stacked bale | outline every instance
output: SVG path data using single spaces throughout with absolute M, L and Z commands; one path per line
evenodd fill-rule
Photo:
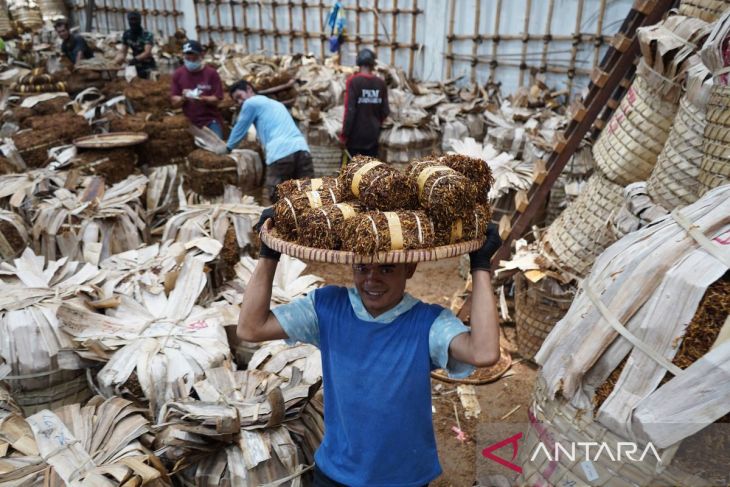
M 11 0 L 8 5 L 9 9 L 8 10 L 13 19 L 24 28 L 30 30 L 36 30 L 41 28 L 43 24 L 43 20 L 41 14 L 38 4 L 33 0 Z
M 139 146 L 140 163 L 150 167 L 154 167 L 171 164 L 185 164 L 190 153 L 196 149 L 193 135 L 188 131 L 189 122 L 184 115 L 175 115 L 173 116 L 165 116 L 155 120 L 149 120 L 142 126 L 142 130 L 149 134 L 149 139 L 143 144 Z M 129 122 L 136 124 L 141 123 L 138 118 Z
M 49 74 L 45 68 L 35 68 L 29 73 L 20 77 L 17 82 L 11 85 L 11 90 L 21 93 L 32 93 L 55 92 L 60 92 L 67 91 L 67 84 L 56 75 Z
M 85 119 L 70 112 L 62 112 L 57 114 L 36 116 L 26 118 L 25 123 L 29 124 L 30 128 L 16 133 L 12 138 L 19 154 L 27 165 L 32 168 L 44 166 L 48 160 L 48 150 L 56 146 L 71 143 L 74 139 L 91 133 L 92 129 Z
M 188 155 L 188 182 L 191 189 L 198 194 L 207 197 L 223 196 L 226 185 L 236 186 L 243 190 L 250 190 L 260 186 L 263 174 L 263 165 L 257 152 L 246 149 L 238 149 L 227 155 L 218 155 L 204 149 L 196 149 Z
M 716 21 L 722 14 L 730 8 L 730 2 L 727 0 L 682 0 L 679 6 L 679 14 L 686 16 L 699 18 L 709 23 Z

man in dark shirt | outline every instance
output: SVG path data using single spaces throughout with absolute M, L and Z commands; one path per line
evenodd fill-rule
M 387 89 L 385 82 L 373 74 L 375 63 L 375 53 L 368 49 L 363 49 L 358 53 L 356 62 L 359 67 L 359 72 L 349 77 L 346 82 L 345 101 L 345 111 L 341 139 L 351 156 L 362 155 L 377 157 L 378 153 L 378 141 L 382 122 L 388 116 L 389 112 Z
M 203 48 L 200 43 L 194 40 L 189 40 L 183 44 L 184 65 L 176 69 L 172 77 L 171 90 L 171 100 L 174 108 L 182 106 L 183 112 L 193 125 L 200 127 L 208 127 L 221 138 L 223 138 L 223 122 L 218 106 L 223 97 L 223 89 L 220 77 L 214 68 L 203 63 Z
M 93 57 L 93 52 L 83 37 L 77 34 L 71 34 L 69 28 L 67 20 L 61 19 L 55 22 L 54 27 L 58 36 L 62 40 L 61 49 L 63 53 L 74 65 L 78 62 L 84 59 L 88 59 Z
M 144 30 L 141 23 L 141 14 L 135 10 L 127 14 L 129 29 L 123 33 L 122 41 L 123 47 L 116 59 L 117 64 L 122 64 L 125 62 L 129 48 L 132 52 L 132 59 L 129 64 L 135 66 L 139 77 L 146 79 L 150 77 L 150 72 L 156 69 L 156 63 L 152 53 L 152 49 L 154 42 L 153 34 Z

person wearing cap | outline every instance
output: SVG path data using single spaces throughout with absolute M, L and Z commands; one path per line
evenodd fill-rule
M 116 59 L 116 63 L 121 65 L 126 61 L 128 52 L 131 48 L 132 57 L 128 64 L 135 66 L 138 77 L 146 79 L 149 78 L 151 71 L 156 70 L 156 63 L 152 53 L 154 38 L 152 33 L 143 29 L 141 19 L 141 15 L 138 11 L 127 12 L 127 20 L 129 25 L 129 29 L 125 30 L 122 37 L 122 48 Z
M 382 123 L 389 113 L 387 86 L 384 81 L 373 73 L 375 62 L 375 53 L 369 49 L 363 49 L 357 54 L 356 62 L 359 67 L 359 72 L 347 78 L 344 102 L 345 108 L 342 131 L 340 139 L 351 156 L 360 155 L 377 157 L 379 147 L 378 143 Z
M 203 63 L 203 57 L 204 49 L 198 41 L 188 40 L 183 45 L 183 66 L 177 68 L 173 75 L 171 85 L 171 101 L 174 108 L 182 107 L 184 114 L 192 124 L 198 127 L 208 127 L 221 138 L 223 138 L 223 123 L 221 114 L 218 106 L 223 97 L 223 86 L 219 75 L 216 69 Z
M 88 45 L 85 39 L 80 34 L 72 34 L 69 29 L 68 22 L 66 19 L 59 19 L 54 24 L 54 29 L 62 42 L 61 47 L 62 52 L 74 65 L 84 59 L 89 59 L 93 57 L 93 51 Z
M 241 79 L 229 88 L 230 97 L 241 106 L 240 113 L 228 139 L 226 148 L 229 152 L 234 149 L 246 135 L 251 125 L 254 125 L 259 139 L 265 151 L 266 173 L 264 185 L 266 203 L 276 202 L 276 186 L 285 180 L 313 177 L 314 173 L 312 160 L 307 142 L 285 106 L 280 102 L 261 95 L 257 95 L 251 84 Z
M 262 243 L 259 258 L 243 299 L 237 327 L 237 338 L 251 342 L 282 339 L 313 344 L 321 350 L 324 399 L 324 438 L 315 455 L 314 487 L 425 486 L 441 473 L 433 428 L 430 371 L 442 367 L 453 377 L 463 378 L 471 374 L 475 368 L 494 365 L 500 358 L 498 314 L 491 282 L 490 261 L 502 243 L 496 225 L 488 225 L 484 246 L 470 254 L 473 287 L 469 329 L 451 311 L 438 305 L 423 303 L 405 292 L 406 281 L 414 275 L 416 264 L 353 264 L 353 288 L 326 286 L 284 305 L 270 309 L 273 280 L 280 254 Z M 258 227 L 274 213 L 268 209 L 263 212 Z

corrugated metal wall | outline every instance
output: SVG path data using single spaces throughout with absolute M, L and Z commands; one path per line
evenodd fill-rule
M 468 80 L 501 82 L 506 93 L 528 83 L 535 72 L 545 73 L 551 86 L 576 90 L 587 84 L 589 70 L 598 63 L 605 47 L 631 7 L 632 0 L 344 0 L 348 39 L 341 51 L 343 63 L 353 63 L 356 52 L 363 47 L 374 48 L 382 61 L 400 66 L 416 78 L 436 80 L 458 77 Z M 93 29 L 105 32 L 123 29 L 125 12 L 135 9 L 143 11 L 146 26 L 158 35 L 169 36 L 179 26 L 205 43 L 238 43 L 250 51 L 270 54 L 313 53 L 318 56 L 329 55 L 327 40 L 330 34 L 325 24 L 332 1 L 318 0 L 95 0 L 97 6 Z M 75 11 L 80 25 L 85 21 L 84 0 L 75 0 Z

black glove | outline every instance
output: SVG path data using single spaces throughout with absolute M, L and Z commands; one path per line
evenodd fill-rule
M 491 268 L 490 263 L 493 256 L 502 245 L 502 240 L 499 235 L 498 227 L 495 223 L 490 223 L 487 228 L 486 236 L 486 240 L 481 248 L 469 254 L 471 271 L 478 270 L 490 270 Z
M 261 239 L 259 255 L 259 258 L 266 258 L 274 260 L 279 261 L 281 253 L 274 250 L 269 247 Z M 273 207 L 267 207 L 262 213 L 258 222 L 254 227 L 255 231 L 259 231 L 268 218 L 274 220 L 274 212 Z

